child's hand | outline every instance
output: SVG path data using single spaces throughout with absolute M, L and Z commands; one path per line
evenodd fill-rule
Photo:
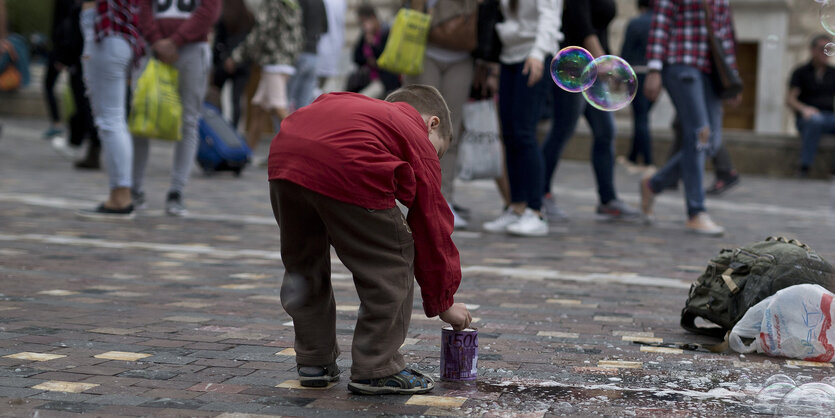
M 464 303 L 454 303 L 448 310 L 440 314 L 439 316 L 441 320 L 451 325 L 455 331 L 459 331 L 469 327 L 472 321 L 472 318 Z

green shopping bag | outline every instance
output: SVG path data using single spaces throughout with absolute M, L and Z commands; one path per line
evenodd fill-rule
M 376 62 L 379 68 L 395 73 L 410 75 L 417 75 L 423 73 L 423 63 L 426 44 L 431 22 L 431 15 L 408 8 L 402 8 L 398 11 L 383 52 Z
M 129 121 L 130 132 L 135 136 L 175 141 L 181 140 L 182 112 L 182 106 L 178 91 L 178 70 L 172 66 L 163 63 L 155 59 L 151 59 L 139 79 L 134 94 Z

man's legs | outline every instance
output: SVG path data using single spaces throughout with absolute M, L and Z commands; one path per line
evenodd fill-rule
M 615 122 L 612 113 L 602 111 L 591 106 L 585 106 L 584 114 L 591 128 L 593 135 L 593 141 L 591 153 L 591 159 L 597 183 L 600 202 L 601 205 L 605 205 L 613 200 L 617 198 L 614 182 L 614 165 L 615 161 L 614 154 Z
M 209 72 L 211 65 L 211 52 L 208 43 L 203 42 L 184 45 L 179 51 L 179 58 L 175 65 L 179 72 L 179 92 L 183 110 L 182 123 L 182 138 L 175 147 L 174 161 L 171 176 L 170 192 L 181 194 L 187 182 L 196 157 L 198 142 L 198 122 L 203 101 L 205 97 Z
M 812 165 L 818 148 L 820 137 L 825 133 L 831 133 L 835 132 L 835 114 L 828 112 L 823 112 L 806 120 L 802 119 L 798 120 L 797 125 L 798 129 L 801 133 L 802 143 L 800 163 L 801 169 L 801 175 L 805 171 L 808 175 L 808 171 Z

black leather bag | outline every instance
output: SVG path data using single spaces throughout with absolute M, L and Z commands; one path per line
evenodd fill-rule
M 743 90 L 743 83 L 737 70 L 732 67 L 728 62 L 726 53 L 722 45 L 722 40 L 717 37 L 712 27 L 713 13 L 705 0 L 701 1 L 706 14 L 706 24 L 713 65 L 713 71 L 712 76 L 719 95 L 723 99 L 728 99 L 733 98 L 740 94 Z

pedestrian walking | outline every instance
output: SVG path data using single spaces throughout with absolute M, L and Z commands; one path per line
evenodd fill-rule
M 341 68 L 342 64 L 343 51 L 345 44 L 345 18 L 347 11 L 347 4 L 346 0 L 326 0 L 324 1 L 328 22 L 328 29 L 326 33 L 321 36 L 317 48 L 317 65 L 318 89 L 329 92 L 327 82 L 332 78 L 340 77 L 343 73 Z
M 82 66 L 87 93 L 104 152 L 104 157 L 109 179 L 109 198 L 95 209 L 83 209 L 77 212 L 79 216 L 89 218 L 132 219 L 135 215 L 131 189 L 133 185 L 133 143 L 127 124 L 125 101 L 130 70 L 136 59 L 144 54 L 145 45 L 138 28 L 140 3 L 136 0 L 96 0 L 83 2 L 80 23 L 84 40 Z
M 686 227 L 689 231 L 705 235 L 720 236 L 724 233 L 724 228 L 715 223 L 707 213 L 703 185 L 704 161 L 706 156 L 711 155 L 721 146 L 722 134 L 722 102 L 718 85 L 711 77 L 715 72 L 709 41 L 709 31 L 713 32 L 720 43 L 729 65 L 736 70 L 734 33 L 731 13 L 728 0 L 656 0 L 653 7 L 653 17 L 647 53 L 649 72 L 646 80 L 645 93 L 650 100 L 656 100 L 663 84 L 671 98 L 681 122 L 682 132 L 682 148 L 656 174 L 640 180 L 641 208 L 647 220 L 652 220 L 654 196 L 683 179 L 687 218 Z
M 625 31 L 624 38 L 621 49 L 621 57 L 629 63 L 636 72 L 638 83 L 638 88 L 636 95 L 631 104 L 633 124 L 633 133 L 630 151 L 627 157 L 628 162 L 632 167 L 641 164 L 648 167 L 653 165 L 653 156 L 649 117 L 650 111 L 655 102 L 649 100 L 643 92 L 643 88 L 648 70 L 646 56 L 646 51 L 652 19 L 651 0 L 637 0 L 639 15 L 630 20 Z
M 545 58 L 556 51 L 562 35 L 560 31 L 562 6 L 562 0 L 538 0 L 534 1 L 502 0 L 501 7 L 505 20 L 496 26 L 502 45 L 499 87 L 499 114 L 506 155 L 506 162 L 510 186 L 511 204 L 498 218 L 483 225 L 484 229 L 490 232 L 504 232 L 521 236 L 542 236 L 548 234 L 548 225 L 541 212 L 545 176 L 543 155 L 536 136 L 536 130 L 551 83 L 549 77 L 543 77 L 547 70 Z
M 251 63 L 245 62 L 235 65 L 231 72 L 228 72 L 224 65 L 233 50 L 245 40 L 255 23 L 255 18 L 249 10 L 244 0 L 223 0 L 221 16 L 215 28 L 214 41 L 212 48 L 212 56 L 213 60 L 211 92 L 210 96 L 217 99 L 218 108 L 223 109 L 223 102 L 220 97 L 223 88 L 227 82 L 231 82 L 232 124 L 237 129 L 242 112 L 241 102 L 243 93 L 250 76 Z
M 328 20 L 323 0 L 298 0 L 302 11 L 303 47 L 299 54 L 295 64 L 295 72 L 289 80 L 287 86 L 291 109 L 295 110 L 310 104 L 313 100 L 317 82 L 317 67 L 318 63 L 317 48 L 321 36 L 328 31 Z
M 330 246 L 353 275 L 361 304 L 353 337 L 350 391 L 363 395 L 428 393 L 435 385 L 431 377 L 405 366 L 405 360 L 398 350 L 406 338 L 412 313 L 414 278 L 419 283 L 426 316 L 438 316 L 458 330 L 468 327 L 472 319 L 465 305 L 453 301 L 461 279 L 459 254 L 452 240 L 453 217 L 440 191 L 441 173 L 439 160 L 451 142 L 452 130 L 448 106 L 435 88 L 412 84 L 394 92 L 383 101 L 348 92 L 325 94 L 310 105 L 289 115 L 272 143 L 268 162 L 272 208 L 280 229 L 281 253 L 285 273 L 281 288 L 281 304 L 293 319 L 297 368 L 301 386 L 324 386 L 340 378 L 336 360 L 340 353 L 336 338 L 336 308 L 330 277 Z M 395 198 L 410 208 L 406 218 L 396 205 Z

